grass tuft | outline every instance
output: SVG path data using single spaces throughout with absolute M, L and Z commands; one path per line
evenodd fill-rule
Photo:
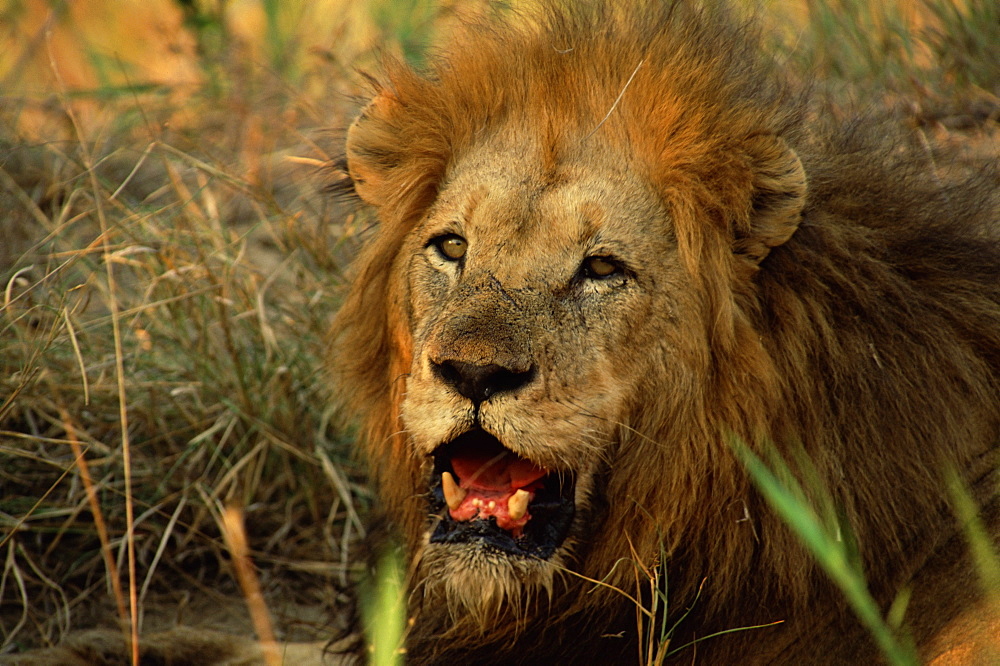
M 348 545 L 357 537 L 366 496 L 343 435 L 329 426 L 329 392 L 323 369 L 327 330 L 354 231 L 352 218 L 321 198 L 322 178 L 288 157 L 296 155 L 321 163 L 329 158 L 301 128 L 321 124 L 305 112 L 318 101 L 293 94 L 267 98 L 255 107 L 226 94 L 220 98 L 193 98 L 171 125 L 157 124 L 164 100 L 88 98 L 102 107 L 101 114 L 79 116 L 78 96 L 66 95 L 43 125 L 60 134 L 59 117 L 79 119 L 62 140 L 28 141 L 12 133 L 0 137 L 0 202 L 9 213 L 3 224 L 17 231 L 18 250 L 0 258 L 0 487 L 0 546 L 7 564 L 0 572 L 0 650 L 56 643 L 73 624 L 89 615 L 103 616 L 101 599 L 116 598 L 117 615 L 139 631 L 144 598 L 179 592 L 178 580 L 203 591 L 231 587 L 231 560 L 213 512 L 217 502 L 246 507 L 248 550 L 265 572 L 263 593 L 296 599 L 298 585 L 332 606 L 358 567 L 348 559 Z M 272 73 L 228 73 L 229 77 L 259 76 L 254 89 L 266 89 Z M 22 109 L 8 109 L 3 128 L 17 127 Z

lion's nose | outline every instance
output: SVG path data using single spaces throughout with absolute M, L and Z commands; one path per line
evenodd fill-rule
M 432 366 L 435 373 L 447 384 L 477 405 L 497 393 L 513 391 L 526 384 L 534 377 L 535 371 L 533 367 L 523 371 L 513 370 L 497 364 L 482 365 L 453 360 L 446 360 L 439 363 L 434 361 Z

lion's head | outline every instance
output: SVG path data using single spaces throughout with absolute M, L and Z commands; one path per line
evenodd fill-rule
M 732 434 L 750 443 L 802 436 L 831 413 L 816 385 L 800 386 L 816 367 L 816 330 L 800 340 L 770 319 L 781 315 L 799 322 L 836 313 L 792 305 L 782 314 L 763 299 L 794 286 L 797 276 L 768 284 L 772 258 L 798 231 L 807 202 L 807 172 L 794 145 L 805 142 L 798 99 L 778 83 L 753 49 L 747 26 L 678 4 L 649 4 L 639 15 L 605 9 L 548 12 L 519 18 L 512 27 L 468 25 L 427 74 L 394 64 L 347 135 L 347 167 L 356 194 L 377 210 L 381 225 L 363 252 L 352 291 L 336 325 L 342 383 L 353 390 L 353 408 L 365 415 L 363 436 L 385 511 L 403 530 L 415 566 L 414 600 L 434 632 L 446 632 L 452 640 L 511 639 L 540 613 L 568 613 L 621 600 L 612 593 L 594 593 L 576 574 L 631 589 L 635 570 L 615 564 L 630 557 L 652 563 L 662 555 L 675 564 L 671 592 L 687 600 L 704 575 L 712 577 L 721 607 L 742 591 L 769 600 L 777 588 L 807 591 L 813 568 L 753 492 L 725 440 Z M 884 537 L 898 551 L 907 527 L 858 525 L 859 538 Z M 751 579 L 752 566 L 782 579 Z M 822 459 L 818 464 L 849 471 L 851 464 Z M 937 500 L 926 498 L 905 511 L 919 511 Z M 926 473 L 917 454 L 913 478 Z M 789 253 L 773 263 L 795 264 Z

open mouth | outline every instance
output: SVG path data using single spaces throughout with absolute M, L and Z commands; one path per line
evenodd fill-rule
M 434 453 L 434 470 L 430 485 L 431 511 L 442 518 L 429 539 L 433 543 L 464 543 L 479 542 L 508 554 L 547 559 L 561 545 L 567 534 L 574 515 L 574 478 L 568 472 L 551 472 L 509 450 L 495 437 L 480 429 L 474 429 L 439 447 Z

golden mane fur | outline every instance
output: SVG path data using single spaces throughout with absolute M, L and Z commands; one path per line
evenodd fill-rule
M 914 592 L 907 620 L 927 657 L 935 634 L 979 596 L 947 498 L 944 471 L 954 467 L 974 490 L 995 535 L 997 442 L 1000 431 L 1000 280 L 995 167 L 966 178 L 958 164 L 941 173 L 930 155 L 875 120 L 838 122 L 820 117 L 804 91 L 784 81 L 760 49 L 754 26 L 709 3 L 621 2 L 619 7 L 566 2 L 515 16 L 467 23 L 422 73 L 391 61 L 347 139 L 349 187 L 378 213 L 379 225 L 363 249 L 348 298 L 334 325 L 336 385 L 348 410 L 361 417 L 360 439 L 385 513 L 401 532 L 413 562 L 411 658 L 415 663 L 445 659 L 518 664 L 550 657 L 568 664 L 635 656 L 635 610 L 622 595 L 584 581 L 583 576 L 635 592 L 635 570 L 622 561 L 664 564 L 673 616 L 693 607 L 674 640 L 780 619 L 783 625 L 705 641 L 697 648 L 708 664 L 870 659 L 874 648 L 810 556 L 758 494 L 727 442 L 732 435 L 760 452 L 771 445 L 790 462 L 802 451 L 853 535 L 874 597 L 886 605 L 905 587 Z M 427 542 L 435 521 L 427 507 L 433 448 L 461 431 L 464 407 L 446 424 L 427 405 L 459 405 L 455 395 L 428 370 L 448 348 L 500 365 L 499 354 L 532 364 L 547 387 L 574 384 L 566 397 L 496 398 L 506 411 L 493 432 L 505 446 L 545 468 L 578 474 L 576 522 L 548 565 L 468 546 L 441 552 Z M 549 198 L 585 183 L 563 200 L 600 220 L 643 258 L 627 262 L 618 292 L 601 282 L 573 287 L 529 272 L 537 257 L 577 256 L 558 223 L 537 219 Z M 441 288 L 453 265 L 429 255 L 428 226 L 467 214 L 468 268 Z M 475 283 L 476 217 L 490 213 L 490 224 L 522 219 L 507 243 L 494 244 L 489 277 Z M 576 397 L 607 410 L 572 437 L 554 425 L 549 442 L 533 427 Z M 578 330 L 545 312 L 583 302 Z M 451 319 L 476 316 L 486 332 L 445 333 Z M 616 303 L 627 301 L 628 337 L 618 332 Z M 525 251 L 506 251 L 538 227 Z M 588 361 L 582 369 L 568 360 L 578 349 Z M 457 341 L 477 335 L 475 351 Z

